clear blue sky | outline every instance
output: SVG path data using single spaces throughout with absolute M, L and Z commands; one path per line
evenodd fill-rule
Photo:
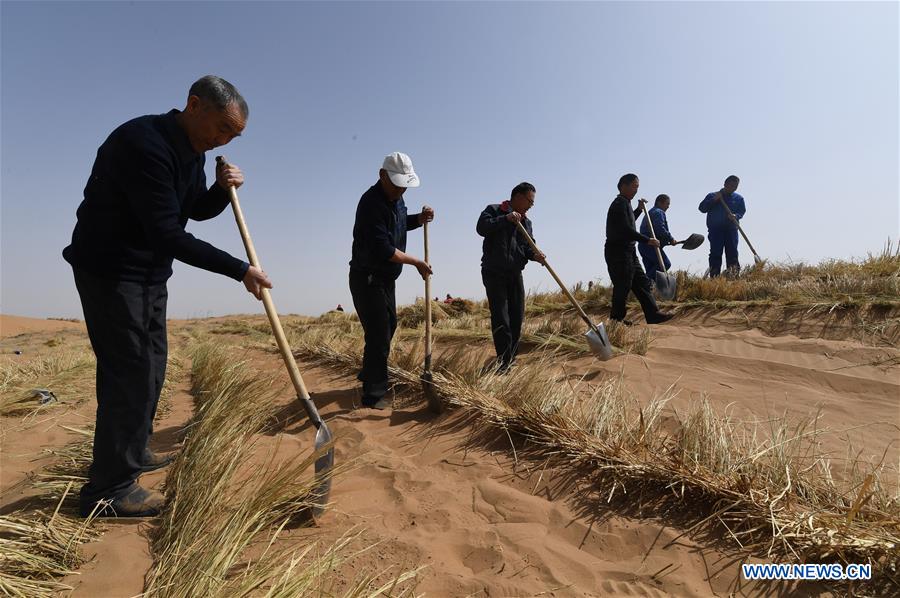
M 314 314 L 351 301 L 347 281 L 354 210 L 361 193 L 375 181 L 383 155 L 395 150 L 410 153 L 423 184 L 405 195 L 411 210 L 427 202 L 437 210 L 432 235 L 435 295 L 484 297 L 479 272 L 481 241 L 473 229 L 481 208 L 505 199 L 513 185 L 525 179 L 538 187 L 532 216 L 537 240 L 564 281 L 608 279 L 602 255 L 605 214 L 620 174 L 633 171 L 641 177 L 641 197 L 672 196 L 669 222 L 677 237 L 706 230 L 697 203 L 732 173 L 739 175 L 749 210 L 743 224 L 761 255 L 777 261 L 860 257 L 898 236 L 898 76 L 898 3 L 881 3 L 212 3 L 24 3 L 2 2 L 2 313 L 41 317 L 82 315 L 70 270 L 59 254 L 68 242 L 97 147 L 116 126 L 136 116 L 183 107 L 189 85 L 203 74 L 218 74 L 236 84 L 252 110 L 244 136 L 220 150 L 247 175 L 240 197 L 259 255 L 274 284 L 278 311 Z M 178 263 L 170 285 L 169 317 L 200 316 L 263 310 L 237 282 Z M 244 253 L 230 210 L 211 222 L 189 223 L 188 231 L 242 258 Z M 669 250 L 675 268 L 704 271 L 707 246 L 695 251 Z M 422 280 L 407 266 L 398 284 L 398 302 L 405 303 L 422 294 Z M 553 289 L 553 281 L 538 265 L 529 265 L 525 278 L 527 288 Z M 411 234 L 408 251 L 421 255 L 421 233 Z M 742 262 L 753 262 L 742 241 Z

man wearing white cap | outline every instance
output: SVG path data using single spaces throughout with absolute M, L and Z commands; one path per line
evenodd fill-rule
M 365 345 L 362 368 L 357 377 L 362 383 L 362 402 L 364 406 L 383 410 L 391 403 L 385 398 L 388 388 L 388 376 L 387 363 L 391 341 L 397 325 L 395 294 L 395 284 L 404 264 L 414 265 L 423 278 L 432 273 L 431 267 L 422 260 L 405 253 L 407 232 L 433 220 L 434 212 L 430 207 L 424 205 L 421 213 L 409 215 L 402 196 L 407 188 L 419 187 L 420 182 L 408 155 L 395 152 L 385 157 L 378 181 L 363 194 L 358 204 L 355 219 L 349 281 L 353 302 L 364 331 Z

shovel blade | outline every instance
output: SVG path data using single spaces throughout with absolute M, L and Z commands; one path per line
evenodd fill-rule
M 670 300 L 674 300 L 676 293 L 676 278 L 673 274 L 657 271 L 655 276 L 657 292 L 661 299 Z
M 693 233 L 682 243 L 682 248 L 686 250 L 693 250 L 702 245 L 705 240 L 704 235 L 695 233 Z
M 601 323 L 597 325 L 597 330 L 591 329 L 585 334 L 586 339 L 593 354 L 602 361 L 607 361 L 613 357 L 612 345 L 609 340 L 604 324 Z
M 443 413 L 443 405 L 434 387 L 432 372 L 427 369 L 422 375 L 420 379 L 422 384 L 423 391 L 429 408 L 433 413 L 438 414 Z
M 334 464 L 334 455 L 333 436 L 323 420 L 317 430 L 315 441 L 315 451 L 320 451 L 325 447 L 329 448 L 315 460 L 315 472 L 316 484 L 311 494 L 311 498 L 314 505 L 312 514 L 317 517 L 323 513 L 327 505 L 331 489 L 331 470 Z

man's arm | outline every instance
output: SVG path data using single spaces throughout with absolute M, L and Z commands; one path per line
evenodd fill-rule
M 193 205 L 190 217 L 192 220 L 201 221 L 210 219 L 215 217 L 222 213 L 230 203 L 229 197 L 226 191 L 215 182 L 211 187 L 197 198 Z
M 128 204 L 138 217 L 148 240 L 155 249 L 193 266 L 221 274 L 242 282 L 249 267 L 246 263 L 186 232 L 179 221 L 180 209 L 174 184 L 174 174 L 171 166 L 162 154 L 134 150 L 130 152 L 126 149 L 123 153 L 121 164 L 124 177 L 122 182 Z
M 224 157 L 222 163 L 216 162 L 216 182 L 205 192 L 198 197 L 193 206 L 190 218 L 199 221 L 210 219 L 219 215 L 230 204 L 230 198 L 227 189 L 230 185 L 238 188 L 244 183 L 243 174 L 237 166 L 224 162 Z M 201 172 L 203 188 L 206 186 L 205 173 Z
M 432 268 L 422 260 L 419 259 L 396 248 L 394 254 L 389 259 L 391 262 L 415 266 L 424 280 L 428 274 L 429 275 L 433 273 Z
M 489 207 L 484 209 L 479 217 L 476 227 L 476 231 L 480 236 L 485 237 L 488 235 L 501 229 L 507 219 L 505 214 L 495 215 Z
M 621 202 L 622 208 L 620 209 L 616 219 L 619 227 L 625 231 L 625 236 L 630 240 L 638 242 L 649 243 L 652 239 L 647 236 L 642 234 L 630 225 L 630 222 L 628 216 L 628 212 L 630 209 L 628 202 Z M 640 205 L 635 211 L 636 214 L 642 212 Z
M 433 221 L 434 217 L 434 213 L 433 209 L 426 205 L 420 213 L 407 216 L 407 231 L 417 228 L 427 222 Z
M 674 239 L 669 230 L 665 213 L 661 209 L 652 215 L 657 217 L 652 219 L 655 233 L 658 240 L 662 246 L 673 244 Z
M 366 253 L 372 256 L 377 261 L 388 261 L 394 256 L 396 249 L 391 241 L 389 232 L 383 217 L 374 202 L 363 200 L 358 206 L 355 221 L 359 224 Z
M 733 211 L 734 216 L 738 219 L 742 219 L 746 212 L 745 202 L 742 196 L 737 195 L 735 198 L 735 208 Z
M 702 213 L 708 213 L 717 201 L 716 196 L 718 195 L 715 193 L 709 193 L 699 205 L 698 209 Z

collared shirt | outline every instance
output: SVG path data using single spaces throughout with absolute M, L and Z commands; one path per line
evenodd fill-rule
M 633 249 L 635 242 L 640 241 L 645 243 L 649 241 L 649 237 L 637 232 L 634 219 L 640 215 L 641 209 L 632 209 L 630 200 L 620 194 L 613 201 L 608 210 L 606 224 L 606 246 L 612 248 Z
M 534 258 L 533 250 L 521 233 L 515 223 L 509 222 L 505 217 L 513 211 L 509 201 L 505 201 L 499 204 L 488 205 L 481 213 L 476 225 L 476 232 L 484 238 L 481 266 L 483 271 L 487 273 L 504 274 L 516 274 L 521 272 L 529 260 Z M 532 222 L 526 217 L 522 217 L 522 225 L 533 239 Z
M 709 193 L 699 205 L 699 211 L 707 214 L 706 220 L 708 229 L 736 229 L 737 227 L 728 216 L 721 203 L 715 198 L 716 192 Z M 736 219 L 740 220 L 745 215 L 746 211 L 744 199 L 740 194 L 736 193 L 725 195 L 723 190 L 723 195 L 726 203 Z
M 421 226 L 416 215 L 408 215 L 406 206 L 402 197 L 395 201 L 391 201 L 384 192 L 379 180 L 361 196 L 357 207 L 353 232 L 352 256 L 350 263 L 351 271 L 373 276 L 381 280 L 392 281 L 398 278 L 402 270 L 402 264 L 389 261 L 396 251 L 406 252 L 407 232 Z
M 669 230 L 665 211 L 658 207 L 653 207 L 648 212 L 653 228 L 653 232 L 663 248 L 671 244 L 674 239 Z M 644 217 L 641 223 L 639 231 L 645 236 L 649 236 L 651 232 L 647 217 Z M 644 245 L 647 244 L 642 241 L 640 243 Z
M 63 250 L 63 257 L 73 266 L 103 278 L 156 284 L 164 282 L 171 276 L 173 259 L 241 281 L 248 268 L 248 264 L 187 233 L 185 229 L 188 219 L 205 220 L 219 215 L 230 204 L 226 191 L 216 184 L 207 190 L 204 168 L 206 155 L 194 152 L 187 135 L 176 121 L 177 109 L 166 114 L 142 116 L 125 123 L 112 132 L 100 147 L 77 214 L 77 221 L 70 245 Z

